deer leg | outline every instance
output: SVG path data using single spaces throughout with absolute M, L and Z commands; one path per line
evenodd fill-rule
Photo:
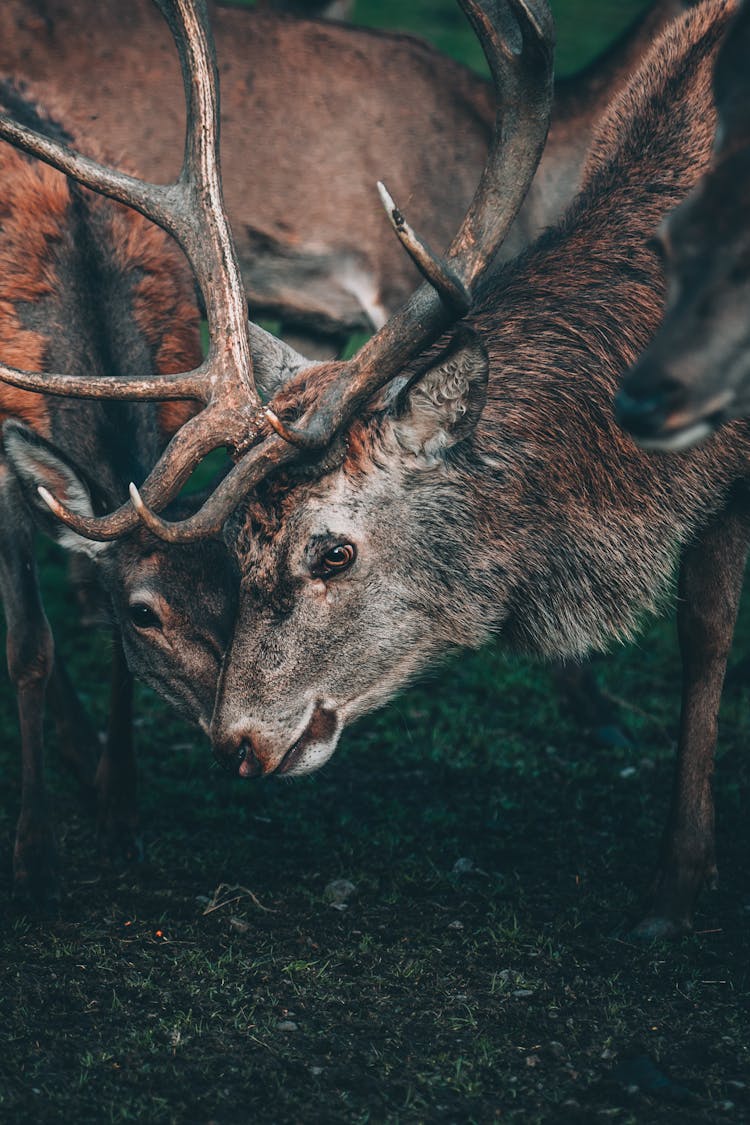
M 99 762 L 96 779 L 99 836 L 105 853 L 131 862 L 142 857 L 142 849 L 137 837 L 136 768 L 133 741 L 132 716 L 133 680 L 127 665 L 119 636 L 114 634 L 109 722 L 106 743 Z
M 678 753 L 671 805 L 650 913 L 635 929 L 637 937 L 674 937 L 691 929 L 694 906 L 703 885 L 715 884 L 717 873 L 715 857 L 712 780 L 721 694 L 737 614 L 750 535 L 749 515 L 738 506 L 721 515 L 688 549 L 682 563 L 679 585 L 678 629 L 683 668 L 683 687 Z
M 7 626 L 7 660 L 10 677 L 16 691 L 22 747 L 22 796 L 14 850 L 14 884 L 16 894 L 37 908 L 51 908 L 59 898 L 59 864 L 53 823 L 45 785 L 43 755 L 43 725 L 45 694 L 54 665 L 54 647 L 52 635 L 42 605 L 33 553 L 32 531 L 19 520 L 18 507 L 0 492 L 0 526 L 13 531 L 0 541 L 0 583 Z

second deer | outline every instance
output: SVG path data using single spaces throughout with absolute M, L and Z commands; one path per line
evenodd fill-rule
M 750 415 L 750 150 L 750 4 L 745 0 L 728 30 L 717 59 L 713 82 L 719 123 L 710 168 L 685 201 L 663 221 L 656 235 L 668 277 L 665 319 L 658 334 L 623 383 L 618 399 L 619 420 L 645 447 L 679 451 L 705 438 L 730 419 Z

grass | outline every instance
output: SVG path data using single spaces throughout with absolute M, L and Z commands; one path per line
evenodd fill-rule
M 740 666 L 750 654 L 750 608 L 743 609 L 722 716 L 717 792 L 721 889 L 702 901 L 695 935 L 671 946 L 637 947 L 622 936 L 649 878 L 668 801 L 680 676 L 671 621 L 654 625 L 638 645 L 600 662 L 600 681 L 618 699 L 629 742 L 603 744 L 563 712 L 544 668 L 506 659 L 496 647 L 460 657 L 389 707 L 348 732 L 335 759 L 322 773 L 295 782 L 237 783 L 213 766 L 208 744 L 144 690 L 138 705 L 144 864 L 123 870 L 101 865 L 92 824 L 71 781 L 58 768 L 50 729 L 50 772 L 67 881 L 61 916 L 45 923 L 22 916 L 10 907 L 10 848 L 18 806 L 19 746 L 11 691 L 2 687 L 0 766 L 7 780 L 0 803 L 0 836 L 6 843 L 0 890 L 6 908 L 0 938 L 4 1008 L 0 1034 L 0 1122 L 297 1123 L 511 1122 L 525 1125 L 615 1121 L 623 1125 L 750 1121 L 750 952 L 746 806 L 750 769 L 745 751 L 750 705 Z M 56 636 L 98 721 L 104 724 L 107 637 L 82 634 L 69 602 L 61 558 L 45 547 L 45 595 Z

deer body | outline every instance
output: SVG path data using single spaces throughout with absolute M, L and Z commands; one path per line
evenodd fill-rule
M 229 612 L 226 555 L 217 544 L 168 551 L 148 534 L 138 533 L 114 545 L 94 544 L 61 530 L 37 495 L 37 485 L 61 491 L 85 510 L 98 510 L 124 499 L 130 479 L 143 476 L 173 430 L 193 412 L 183 404 L 141 404 L 59 399 L 0 385 L 3 446 L 0 455 L 0 588 L 8 626 L 7 649 L 9 672 L 17 692 L 23 752 L 23 794 L 15 852 L 16 888 L 39 904 L 57 895 L 57 859 L 44 782 L 42 726 L 45 696 L 50 683 L 79 773 L 90 783 L 87 771 L 96 764 L 79 709 L 54 646 L 37 585 L 34 540 L 38 527 L 54 535 L 68 548 L 89 554 L 112 600 L 113 616 L 131 668 L 193 719 L 208 724 L 222 650 L 217 634 Z M 199 361 L 198 319 L 189 273 L 163 234 L 134 213 L 70 184 L 63 176 L 3 143 L 0 147 L 0 356 L 7 362 L 96 375 L 153 371 L 164 374 Z M 135 776 L 129 722 L 130 679 L 117 640 L 115 658 L 117 681 L 110 737 L 97 769 L 100 827 L 112 844 L 128 845 L 135 822 Z M 0 84 L 0 106 L 54 136 L 61 131 L 11 86 Z M 146 605 L 160 625 L 133 619 L 133 607 Z
M 750 435 L 744 424 L 730 427 L 709 446 L 677 461 L 649 457 L 617 429 L 610 406 L 618 378 L 645 346 L 658 325 L 663 285 L 658 259 L 648 244 L 649 232 L 692 186 L 709 159 L 714 122 L 711 88 L 712 61 L 733 4 L 711 0 L 668 30 L 600 127 L 582 193 L 560 226 L 486 284 L 473 311 L 448 347 L 401 374 L 372 415 L 353 423 L 342 467 L 311 484 L 270 480 L 230 526 L 243 578 L 238 620 L 220 684 L 211 734 L 226 763 L 245 777 L 262 772 L 306 773 L 331 757 L 343 725 L 385 700 L 450 647 L 481 643 L 495 631 L 519 649 L 545 656 L 575 656 L 634 636 L 642 617 L 662 605 L 680 562 L 680 627 L 686 671 L 676 793 L 648 933 L 676 932 L 689 924 L 695 895 L 714 870 L 710 784 L 718 702 L 742 578 L 748 531 L 745 494 Z M 287 403 L 302 416 L 336 371 L 310 367 L 279 392 L 273 408 L 284 417 Z
M 422 200 L 426 237 L 433 246 L 447 245 L 478 179 L 495 117 L 490 86 L 486 81 L 413 37 L 285 18 L 271 11 L 231 10 L 214 5 L 211 10 L 222 84 L 223 181 L 249 301 L 255 314 L 280 316 L 288 328 L 336 337 L 380 326 L 413 289 L 417 274 L 387 234 L 374 189 L 375 181 L 386 174 L 398 198 Z M 10 0 L 0 7 L 0 69 L 33 81 L 42 101 L 53 99 L 65 122 L 129 159 L 149 178 L 164 182 L 180 164 L 184 114 L 178 73 L 166 29 L 150 1 Z M 660 27 L 684 7 L 680 0 L 662 0 L 600 61 L 578 77 L 558 83 L 556 112 L 545 157 L 515 230 L 503 252 L 510 257 L 559 214 L 576 190 L 594 125 Z M 273 158 L 257 159 L 267 148 L 273 137 Z

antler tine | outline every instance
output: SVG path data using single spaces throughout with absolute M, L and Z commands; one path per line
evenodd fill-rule
M 204 375 L 205 365 L 187 373 L 146 378 L 132 377 L 80 377 L 52 373 L 28 372 L 0 363 L 0 380 L 24 390 L 65 397 L 99 398 L 104 397 L 123 400 L 152 400 L 157 401 L 193 399 L 206 402 L 208 384 Z
M 252 378 L 252 363 L 247 320 L 247 302 L 236 250 L 224 205 L 220 171 L 218 79 L 213 45 L 204 0 L 154 0 L 170 26 L 178 49 L 185 91 L 187 120 L 183 165 L 177 185 L 184 196 L 177 212 L 180 216 L 180 232 L 175 231 L 193 269 L 203 298 L 211 341 L 209 357 L 216 362 L 220 377 L 222 405 L 227 405 L 227 393 L 231 394 L 235 408 L 251 407 L 254 412 L 261 411 L 261 401 Z
M 188 420 L 175 434 L 157 464 L 141 487 L 142 492 L 148 503 L 160 511 L 178 493 L 200 461 L 211 451 L 225 444 L 228 420 L 221 409 L 214 406 Z M 140 516 L 131 503 L 126 503 L 105 517 L 85 517 L 71 511 L 44 490 L 40 494 L 59 520 L 85 538 L 102 542 L 117 539 L 137 526 Z
M 199 511 L 183 521 L 167 521 L 157 516 L 144 500 L 135 486 L 131 486 L 131 500 L 142 522 L 156 535 L 167 542 L 182 543 L 195 541 L 220 534 L 224 524 L 236 507 L 241 498 L 273 471 L 296 460 L 299 455 L 295 447 L 273 434 L 265 441 L 255 446 L 239 461 L 219 484 Z
M 208 427 L 201 447 L 207 452 L 218 444 L 241 450 L 251 443 L 266 423 L 262 404 L 253 380 L 246 298 L 236 253 L 223 202 L 219 158 L 218 85 L 214 49 L 204 0 L 155 0 L 169 26 L 178 49 L 186 99 L 186 139 L 182 169 L 176 182 L 166 185 L 148 183 L 102 165 L 0 113 L 0 136 L 91 188 L 139 211 L 174 236 L 187 256 L 202 295 L 209 327 L 210 345 L 207 360 L 195 371 L 162 378 L 86 378 L 23 372 L 0 364 L 0 379 L 32 391 L 89 398 L 150 399 L 192 398 L 215 407 L 230 424 L 220 436 L 203 412 L 191 425 L 190 433 Z M 148 500 L 161 509 L 172 499 L 194 465 L 177 466 L 175 453 L 193 448 L 192 438 L 170 446 L 168 465 L 159 464 L 149 478 Z M 84 524 L 69 512 L 65 519 L 83 534 L 96 539 L 112 539 L 135 525 L 137 518 L 131 507 Z M 161 481 L 166 491 L 156 494 L 154 482 Z

